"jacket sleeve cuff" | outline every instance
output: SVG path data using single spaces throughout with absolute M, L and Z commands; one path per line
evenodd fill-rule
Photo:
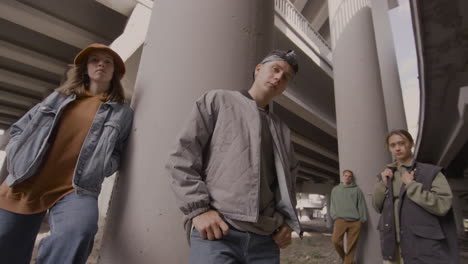
M 194 217 L 207 211 L 211 208 L 209 200 L 202 199 L 197 201 L 186 204 L 180 208 L 183 213 L 187 218 L 191 219 Z
M 411 188 L 411 186 L 417 186 L 418 185 L 416 181 L 414 180 L 413 180 L 407 184 L 405 184 L 407 189 Z
M 192 219 L 197 216 L 211 209 L 210 208 L 209 206 L 205 207 L 204 207 L 196 209 L 192 211 L 188 214 L 187 213 L 187 217 L 188 219 Z
M 410 198 L 411 200 L 411 198 L 415 192 L 417 192 L 418 189 L 422 190 L 422 183 L 418 182 L 417 182 L 413 180 L 407 184 L 404 185 L 406 185 L 407 193 Z
M 374 193 L 373 195 L 379 200 L 383 200 L 385 196 L 386 190 L 387 192 L 387 187 L 383 181 L 380 181 L 376 183 L 374 187 Z
M 374 186 L 374 190 L 372 199 L 372 203 L 375 210 L 379 213 L 381 213 L 383 204 L 385 197 L 387 189 L 387 187 L 383 181 L 378 181 Z
M 383 192 L 384 193 L 386 191 L 387 187 L 383 181 L 379 181 L 376 185 L 376 187 L 375 185 L 377 191 L 379 192 Z

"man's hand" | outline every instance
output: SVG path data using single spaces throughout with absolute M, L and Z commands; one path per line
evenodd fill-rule
M 290 245 L 292 243 L 292 239 L 291 234 L 293 230 L 292 228 L 285 224 L 284 224 L 280 226 L 278 231 L 275 233 L 274 233 L 272 237 L 275 242 L 279 247 L 279 248 L 283 249 Z
M 393 177 L 393 173 L 391 169 L 387 168 L 385 170 L 381 172 L 381 176 L 382 180 L 385 184 L 386 185 L 388 184 L 388 180 L 391 180 Z
M 406 185 L 413 181 L 414 180 L 414 176 L 415 172 L 413 170 L 410 174 L 407 170 L 405 170 L 402 176 L 402 180 L 404 183 Z
M 228 234 L 229 227 L 221 218 L 218 212 L 214 210 L 209 210 L 193 218 L 192 222 L 194 226 L 199 232 L 202 239 L 207 239 L 212 240 L 217 239 L 221 239 L 223 236 Z

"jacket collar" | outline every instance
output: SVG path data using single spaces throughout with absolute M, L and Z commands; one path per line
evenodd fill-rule
M 243 95 L 250 100 L 255 101 L 252 97 L 248 92 L 248 90 L 242 90 L 241 93 Z M 269 105 L 268 105 L 264 108 L 266 109 L 263 109 L 259 107 L 259 109 L 261 109 L 267 112 L 269 112 Z
M 396 161 L 392 162 L 394 163 L 387 164 L 387 167 L 392 168 L 396 168 L 394 169 L 401 167 L 405 167 L 403 168 L 409 169 L 413 168 L 415 165 L 416 161 L 413 157 L 409 162 L 402 164 L 400 164 Z

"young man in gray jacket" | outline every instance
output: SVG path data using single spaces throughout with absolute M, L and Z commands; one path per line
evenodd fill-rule
M 263 59 L 254 69 L 254 82 L 248 91 L 243 92 L 219 90 L 209 91 L 197 100 L 188 122 L 179 136 L 175 150 L 170 156 L 167 166 L 172 182 L 172 187 L 182 211 L 193 223 L 190 241 L 191 246 L 189 263 L 279 263 L 279 248 L 286 248 L 291 242 L 291 234 L 293 230 L 300 234 L 301 230 L 295 210 L 295 169 L 297 165 L 290 139 L 290 130 L 268 108 L 274 97 L 283 93 L 289 82 L 298 71 L 298 67 L 295 52 L 276 50 Z

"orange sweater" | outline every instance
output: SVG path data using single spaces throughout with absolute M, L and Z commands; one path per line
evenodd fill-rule
M 75 166 L 83 143 L 92 124 L 97 111 L 104 98 L 100 96 L 92 96 L 76 100 L 67 105 L 63 112 L 59 123 L 54 130 L 49 140 L 51 144 L 49 149 L 44 158 L 43 162 L 35 174 L 26 180 L 10 188 L 6 184 L 6 180 L 0 187 L 0 208 L 9 211 L 20 214 L 33 214 L 45 211 L 51 207 L 64 196 L 74 191 L 72 184 Z

